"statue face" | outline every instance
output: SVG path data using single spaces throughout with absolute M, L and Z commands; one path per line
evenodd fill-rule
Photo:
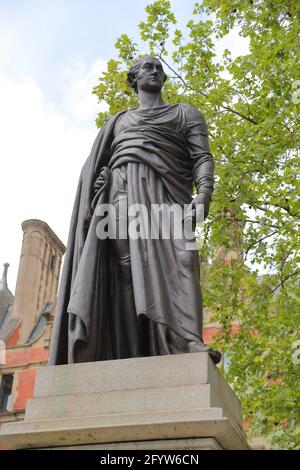
M 160 92 L 163 86 L 164 82 L 164 73 L 162 65 L 158 59 L 150 56 L 143 57 L 143 59 L 139 69 L 136 75 L 136 81 L 138 90 L 141 90 L 155 93 Z

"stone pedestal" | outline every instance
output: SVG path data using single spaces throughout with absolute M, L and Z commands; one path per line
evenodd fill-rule
M 242 427 L 241 405 L 235 394 L 206 353 L 187 354 L 97 362 L 41 368 L 38 372 L 34 398 L 28 401 L 24 422 L 0 424 L 0 444 L 12 448 L 106 449 L 156 449 L 249 449 Z

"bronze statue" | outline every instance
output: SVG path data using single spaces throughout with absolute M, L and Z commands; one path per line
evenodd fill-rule
M 194 209 L 199 205 L 204 205 L 204 216 L 207 216 L 213 188 L 213 159 L 209 149 L 206 124 L 203 115 L 194 107 L 184 104 L 167 104 L 163 101 L 161 91 L 167 77 L 158 58 L 146 56 L 137 61 L 128 73 L 128 81 L 138 95 L 140 104 L 138 108 L 122 111 L 108 120 L 98 134 L 88 158 L 82 170 L 73 211 L 58 300 L 49 359 L 49 365 L 179 353 L 207 351 L 215 363 L 220 362 L 221 354 L 204 345 L 201 337 L 202 313 L 198 252 L 187 248 L 185 235 L 177 239 L 172 231 L 169 238 L 157 237 L 133 238 L 129 236 L 100 238 L 98 232 L 101 208 L 106 204 L 110 204 L 116 217 L 117 228 L 124 224 L 121 206 L 125 204 L 127 215 L 130 207 L 141 205 L 151 212 L 152 205 L 163 205 L 181 207 L 188 203 Z M 198 195 L 192 200 L 192 187 L 194 181 Z

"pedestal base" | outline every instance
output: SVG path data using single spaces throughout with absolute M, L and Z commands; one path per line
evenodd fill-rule
M 24 422 L 0 424 L 0 443 L 8 447 L 17 448 L 106 449 L 104 450 L 121 449 L 249 449 L 242 427 L 241 405 L 236 396 L 206 353 L 187 354 L 109 361 L 41 368 L 38 372 L 34 398 L 28 402 Z
M 104 444 L 94 444 L 74 446 L 65 446 L 46 448 L 41 449 L 43 450 L 97 450 L 104 451 L 135 450 L 148 450 L 146 451 L 159 450 L 163 451 L 172 450 L 223 450 L 223 449 L 214 438 L 196 438 L 194 439 L 169 439 L 149 441 L 140 441 L 116 443 Z

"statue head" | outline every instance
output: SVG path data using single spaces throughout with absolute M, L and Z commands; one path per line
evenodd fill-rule
M 150 56 L 146 55 L 138 59 L 132 66 L 129 70 L 127 74 L 127 80 L 129 84 L 134 90 L 137 94 L 139 87 L 144 87 L 150 91 L 157 92 L 161 90 L 167 78 L 160 60 L 154 56 Z

